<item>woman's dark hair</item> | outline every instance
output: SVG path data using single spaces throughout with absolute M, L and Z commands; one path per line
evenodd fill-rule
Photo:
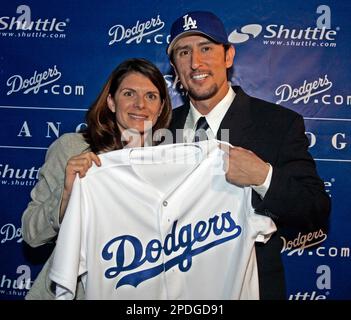
M 123 148 L 124 144 L 121 140 L 121 133 L 116 123 L 115 114 L 107 107 L 107 98 L 110 93 L 113 98 L 121 83 L 126 76 L 131 73 L 140 73 L 146 77 L 156 86 L 159 91 L 161 100 L 163 107 L 162 111 L 157 121 L 153 127 L 153 132 L 159 129 L 168 127 L 171 119 L 172 109 L 171 102 L 166 83 L 162 74 L 156 66 L 147 60 L 138 58 L 133 58 L 124 61 L 112 72 L 96 100 L 87 112 L 86 117 L 87 128 L 84 130 L 83 135 L 85 139 L 90 146 L 91 151 L 98 153 L 121 149 Z

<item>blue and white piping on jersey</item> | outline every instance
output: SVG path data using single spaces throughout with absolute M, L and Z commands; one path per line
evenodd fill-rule
M 206 222 L 201 220 L 197 222 L 192 230 L 192 224 L 183 225 L 178 231 L 177 226 L 178 220 L 173 223 L 172 230 L 165 238 L 163 246 L 160 240 L 156 239 L 150 240 L 144 249 L 142 242 L 137 237 L 130 235 L 124 235 L 116 237 L 107 242 L 103 248 L 102 253 L 102 258 L 108 261 L 114 258 L 116 265 L 107 269 L 104 276 L 109 279 L 117 277 L 123 272 L 128 272 L 128 274 L 121 277 L 116 285 L 116 289 L 124 285 L 131 285 L 136 287 L 141 283 L 158 275 L 177 265 L 180 271 L 185 272 L 191 268 L 192 264 L 192 258 L 214 247 L 236 238 L 241 234 L 242 228 L 234 220 L 231 216 L 231 212 L 228 211 L 220 215 L 215 215 Z M 179 255 L 165 262 L 157 263 L 161 256 L 162 252 L 167 256 L 180 250 L 185 248 Z M 128 258 L 129 264 L 126 264 L 125 249 L 125 245 L 132 246 L 134 253 L 133 259 Z M 204 242 L 212 232 L 218 239 L 193 249 L 193 244 Z M 156 264 L 154 267 L 135 272 L 132 271 L 141 266 L 146 262 Z M 115 251 L 111 248 L 117 244 Z M 219 219 L 222 223 L 218 226 Z

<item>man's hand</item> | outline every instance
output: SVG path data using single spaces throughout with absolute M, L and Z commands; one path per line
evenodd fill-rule
M 266 178 L 270 168 L 270 166 L 251 151 L 240 147 L 231 147 L 227 145 L 221 144 L 220 147 L 224 152 L 224 170 L 226 173 L 226 177 L 227 181 L 233 184 L 240 186 L 248 186 L 252 185 L 257 186 L 263 184 Z

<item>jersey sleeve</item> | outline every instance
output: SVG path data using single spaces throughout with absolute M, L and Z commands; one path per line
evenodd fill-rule
M 247 217 L 249 225 L 254 231 L 255 237 L 256 235 L 255 242 L 261 242 L 266 243 L 277 229 L 274 222 L 271 218 L 262 215 L 256 214 L 252 206 L 251 201 L 251 195 L 252 191 L 251 188 L 247 187 L 244 192 L 246 193 L 246 198 L 245 196 L 247 209 L 246 211 L 248 216 Z
M 54 254 L 53 263 L 49 275 L 50 279 L 56 283 L 56 298 L 64 300 L 74 299 L 76 293 L 77 279 L 78 277 L 86 272 L 85 259 L 84 252 L 86 244 L 85 239 L 85 230 L 84 232 L 86 209 L 82 187 L 82 182 L 77 175 L 73 185 L 71 196 L 61 226 L 56 245 Z

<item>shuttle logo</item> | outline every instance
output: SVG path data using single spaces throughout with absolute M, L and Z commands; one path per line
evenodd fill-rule
M 21 5 L 17 7 L 16 12 L 20 16 L 0 16 L 0 36 L 4 37 L 41 38 L 66 38 L 65 30 L 70 19 L 66 19 L 65 21 L 61 21 L 57 18 L 45 18 L 32 19 L 32 14 L 30 6 L 26 5 Z
M 166 75 L 164 75 L 164 78 L 167 85 L 170 97 L 171 97 L 173 109 L 184 104 L 184 99 L 182 99 L 186 96 L 186 92 L 180 82 L 178 76 L 170 74 Z
M 29 289 L 31 288 L 33 282 L 31 278 L 31 268 L 27 265 L 19 265 L 16 269 L 17 278 L 14 278 L 13 275 L 4 274 L 0 274 L 0 296 L 2 297 L 11 296 L 24 297 Z
M 293 294 L 290 294 L 289 299 L 290 300 L 326 300 L 330 294 L 330 290 L 332 289 L 331 280 L 331 275 L 332 275 L 330 267 L 327 265 L 319 265 L 316 270 L 316 287 L 320 290 L 319 292 L 315 290 L 311 292 L 312 291 L 305 291 L 307 292 L 300 291 Z
M 0 185 L 8 187 L 14 186 L 15 187 L 19 187 L 26 186 L 33 187 L 35 184 L 37 182 L 40 168 L 33 166 L 29 169 L 30 168 L 18 168 L 11 165 L 7 163 L 0 163 Z M 1 229 L 1 233 L 4 231 Z
M 262 32 L 262 26 L 258 24 L 250 24 L 241 28 L 239 33 L 236 29 L 232 32 L 230 34 L 228 38 L 229 42 L 234 43 L 240 43 L 245 42 L 249 40 L 251 35 L 254 39 L 255 38 Z
M 304 29 L 296 28 L 289 28 L 284 25 L 270 24 L 264 27 L 260 24 L 249 24 L 242 27 L 238 30 L 236 29 L 229 34 L 228 38 L 229 42 L 236 44 L 245 42 L 251 39 L 257 38 L 261 34 L 263 34 L 263 45 L 284 46 L 320 47 L 336 47 L 336 37 L 340 28 L 336 26 L 335 30 L 331 28 L 331 12 L 329 7 L 325 5 L 317 7 L 316 13 L 320 15 L 316 21 L 316 27 L 311 26 Z

